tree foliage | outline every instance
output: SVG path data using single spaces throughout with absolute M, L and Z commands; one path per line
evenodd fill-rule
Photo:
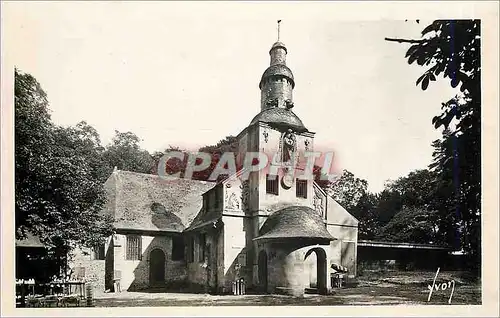
M 435 205 L 439 212 L 442 228 L 448 228 L 446 235 L 448 241 L 454 237 L 460 242 L 460 246 L 475 260 L 475 265 L 480 263 L 481 176 L 481 88 L 480 20 L 437 20 L 422 30 L 422 38 L 416 40 L 386 39 L 403 43 L 412 43 L 406 54 L 408 61 L 428 68 L 416 81 L 424 91 L 439 76 L 449 80 L 452 87 L 459 87 L 460 92 L 442 105 L 440 114 L 434 117 L 432 122 L 436 128 L 445 128 L 442 139 L 434 142 L 434 159 L 430 167 L 436 175 L 435 184 Z
M 94 246 L 112 231 L 110 220 L 99 213 L 105 201 L 104 192 L 100 177 L 98 157 L 101 151 L 98 135 L 89 125 L 81 123 L 75 127 L 62 127 L 52 124 L 49 113 L 47 96 L 34 77 L 20 72 L 15 69 L 15 161 L 16 175 L 15 179 L 16 237 L 23 238 L 28 230 L 39 237 L 42 241 L 52 247 L 63 256 L 74 245 Z
M 358 235 L 360 239 L 373 239 L 378 231 L 380 223 L 377 213 L 378 195 L 368 192 L 368 182 L 364 179 L 358 178 L 351 172 L 344 169 L 340 177 L 328 185 L 327 193 L 351 214 L 358 219 Z
M 103 154 L 103 162 L 106 166 L 107 175 L 112 172 L 115 166 L 119 170 L 131 171 L 141 173 L 153 173 L 155 163 L 153 158 L 149 152 L 140 147 L 140 138 L 132 132 L 123 132 L 115 131 L 115 135 L 110 145 L 107 146 Z
M 357 205 L 359 201 L 367 192 L 368 183 L 366 180 L 358 178 L 351 172 L 347 170 L 343 170 L 343 171 L 339 178 L 333 182 L 328 189 L 328 193 L 340 204 L 349 211 L 353 209 Z
M 359 199 L 356 204 L 348 211 L 359 220 L 358 229 L 358 235 L 359 239 L 370 240 L 375 238 L 379 230 L 380 226 L 380 222 L 377 213 L 378 196 L 375 194 L 369 192 L 365 192 Z
M 434 182 L 435 178 L 434 173 L 426 169 L 409 172 L 408 176 L 401 177 L 396 180 L 387 183 L 384 190 L 378 195 L 377 213 L 379 221 L 380 227 L 376 237 L 381 240 L 407 242 L 420 243 L 445 243 L 437 240 L 439 229 L 436 224 L 437 220 L 437 216 L 434 204 L 434 195 L 435 189 Z M 432 232 L 426 232 L 422 229 L 432 229 Z
M 416 243 L 436 243 L 435 240 L 437 236 L 437 216 L 436 212 L 417 207 L 410 207 L 404 206 L 390 221 L 379 230 L 378 238 L 388 241 Z

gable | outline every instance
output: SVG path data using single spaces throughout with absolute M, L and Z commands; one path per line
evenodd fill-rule
M 358 226 L 359 221 L 353 216 L 344 208 L 336 201 L 331 197 L 327 195 L 327 213 L 326 218 L 327 224 L 343 225 L 350 226 Z
M 314 192 L 313 205 L 315 210 L 322 215 L 325 220 L 327 224 L 335 225 L 358 226 L 359 221 L 353 216 L 349 212 L 330 196 L 315 182 L 313 184 Z

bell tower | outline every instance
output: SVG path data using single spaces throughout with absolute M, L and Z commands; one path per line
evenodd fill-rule
M 259 86 L 261 93 L 261 110 L 277 107 L 291 109 L 293 106 L 293 99 L 292 95 L 295 84 L 292 72 L 286 65 L 286 61 L 287 49 L 284 43 L 280 42 L 280 24 L 281 20 L 278 20 L 278 39 L 272 46 L 269 52 L 270 56 L 270 65 L 263 74 Z
M 261 228 L 268 218 L 276 212 L 284 208 L 292 206 L 298 206 L 310 208 L 314 207 L 314 192 L 312 179 L 299 178 L 304 171 L 305 153 L 314 151 L 314 132 L 308 130 L 302 121 L 294 112 L 293 92 L 295 85 L 293 73 L 286 64 L 287 48 L 280 40 L 280 20 L 278 20 L 278 38 L 269 51 L 270 61 L 261 78 L 259 84 L 261 99 L 260 111 L 238 135 L 238 145 L 237 166 L 244 166 L 248 153 L 255 153 L 265 154 L 268 159 L 266 167 L 247 174 L 242 170 L 241 176 L 246 176 L 239 186 L 241 190 L 242 204 L 242 210 L 244 214 L 245 241 L 248 269 L 248 280 L 254 287 L 262 285 L 258 267 L 259 252 L 263 250 L 265 244 L 255 239 L 262 235 Z M 228 245 L 235 244 L 231 241 Z

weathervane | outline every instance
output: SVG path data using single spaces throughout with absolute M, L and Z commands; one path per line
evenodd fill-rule
M 278 35 L 277 40 L 279 43 L 280 37 L 280 26 L 281 20 L 277 20 L 277 35 Z

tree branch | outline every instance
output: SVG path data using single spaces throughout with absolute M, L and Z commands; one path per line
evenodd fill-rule
M 425 41 L 423 40 L 417 40 L 405 39 L 387 38 L 386 36 L 385 40 L 388 41 L 396 42 L 401 43 L 421 43 Z

